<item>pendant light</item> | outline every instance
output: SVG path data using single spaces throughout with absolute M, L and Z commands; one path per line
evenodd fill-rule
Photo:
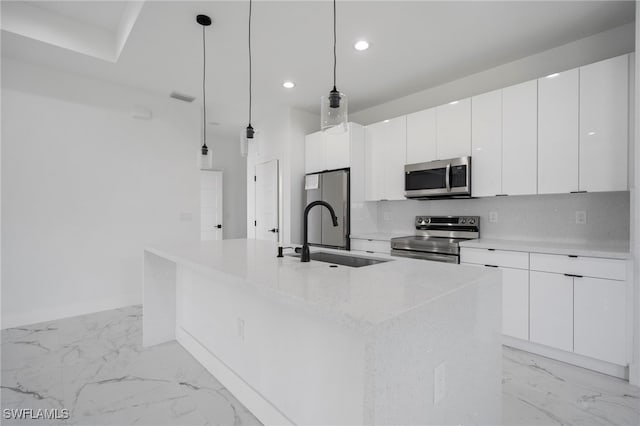
M 336 66 L 337 62 L 336 45 L 336 0 L 333 0 L 333 54 L 334 58 L 333 77 L 333 87 L 328 96 L 321 96 L 321 130 L 333 133 L 341 133 L 347 131 L 347 109 L 348 103 L 345 95 L 337 90 L 336 83 Z
M 249 71 L 249 116 L 248 125 L 241 133 L 240 147 L 241 155 L 245 158 L 248 154 L 248 145 L 250 141 L 254 140 L 255 131 L 251 124 L 252 112 L 252 65 L 251 42 L 251 29 L 252 7 L 252 0 L 249 0 L 248 36 Z
M 205 28 L 211 25 L 212 22 L 210 17 L 206 15 L 200 14 L 196 16 L 196 22 L 202 26 L 203 61 L 202 95 L 203 101 L 203 118 L 202 122 L 203 128 L 202 130 L 203 138 L 201 150 L 203 168 L 207 168 L 209 155 L 208 157 L 209 150 L 207 145 L 206 128 L 206 90 L 205 92 L 206 84 L 206 47 Z

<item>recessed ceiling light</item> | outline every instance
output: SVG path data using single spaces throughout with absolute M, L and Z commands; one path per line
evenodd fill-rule
M 387 119 L 382 122 L 387 123 L 391 120 Z
M 459 103 L 459 101 L 457 100 L 455 101 L 449 102 L 450 105 L 454 105 Z
M 363 51 L 369 48 L 369 44 L 368 42 L 364 40 L 360 40 L 355 43 L 354 48 L 359 51 Z
M 587 136 L 592 136 L 596 134 L 595 132 L 591 131 L 587 133 L 589 135 Z
M 556 77 L 559 76 L 559 73 L 554 73 L 552 74 L 551 74 L 547 76 L 546 77 L 546 78 L 551 79 Z
M 295 87 L 295 83 L 291 81 L 286 81 L 282 84 L 284 88 L 290 89 Z

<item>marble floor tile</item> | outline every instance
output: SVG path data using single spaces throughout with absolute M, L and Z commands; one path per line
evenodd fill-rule
M 2 425 L 61 425 L 65 426 L 122 425 L 239 425 L 261 425 L 243 405 L 176 342 L 142 348 L 142 309 L 139 305 L 23 327 L 2 330 L 1 347 L 2 357 L 1 408 L 68 408 L 71 415 L 67 420 L 2 421 Z M 503 425 L 640 425 L 640 389 L 618 379 L 510 348 L 503 348 Z

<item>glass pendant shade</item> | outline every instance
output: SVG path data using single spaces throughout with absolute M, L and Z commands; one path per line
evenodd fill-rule
M 243 157 L 247 157 L 248 153 L 249 143 L 256 143 L 256 133 L 252 126 L 250 125 L 241 131 L 240 140 L 240 152 Z
M 321 96 L 321 130 L 332 133 L 342 133 L 347 131 L 348 113 L 348 101 L 346 95 L 338 91 L 334 88 L 327 96 Z

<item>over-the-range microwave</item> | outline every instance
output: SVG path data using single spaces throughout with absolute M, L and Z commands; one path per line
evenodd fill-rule
M 440 198 L 467 198 L 471 197 L 471 157 L 462 157 L 445 160 L 440 160 L 422 163 L 410 164 L 405 165 L 405 196 L 408 198 L 423 199 Z

